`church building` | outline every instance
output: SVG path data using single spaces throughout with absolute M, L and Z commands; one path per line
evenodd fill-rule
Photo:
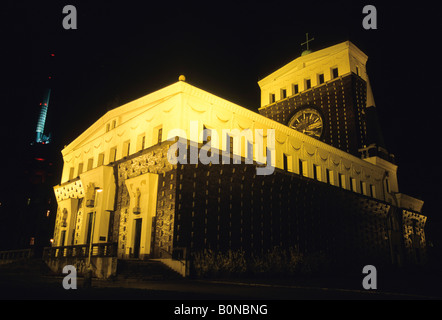
M 318 51 L 308 51 L 258 82 L 261 92 L 261 107 L 255 112 L 188 84 L 183 77 L 173 84 L 109 111 L 62 150 L 64 164 L 60 184 L 53 187 L 58 206 L 52 246 L 64 256 L 92 244 L 98 248 L 112 248 L 112 261 L 128 259 L 158 259 L 187 276 L 193 255 L 209 250 L 214 252 L 241 251 L 247 254 L 259 254 L 275 248 L 295 248 L 306 255 L 321 252 L 337 263 L 356 263 L 400 266 L 426 263 L 425 216 L 420 213 L 424 202 L 400 192 L 394 158 L 385 147 L 376 117 L 376 107 L 366 68 L 367 56 L 351 42 L 347 41 Z

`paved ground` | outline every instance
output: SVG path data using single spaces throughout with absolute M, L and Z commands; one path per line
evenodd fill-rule
M 29 269 L 24 268 L 0 267 L 0 300 L 44 300 L 53 299 L 74 300 L 83 299 L 106 300 L 120 299 L 129 300 L 163 300 L 174 301 L 223 300 L 262 300 L 354 300 L 442 300 L 442 293 L 439 293 L 440 283 L 435 279 L 427 284 L 421 280 L 413 282 L 405 278 L 395 284 L 394 288 L 382 287 L 387 282 L 382 279 L 378 280 L 378 290 L 363 290 L 362 285 L 362 274 L 360 279 L 348 280 L 344 282 L 339 279 L 330 279 L 326 281 L 317 279 L 290 280 L 284 279 L 258 279 L 202 280 L 191 280 L 187 279 L 175 280 L 142 281 L 134 279 L 123 279 L 112 281 L 93 279 L 91 288 L 85 288 L 83 284 L 84 278 L 77 278 L 77 289 L 65 290 L 62 285 L 63 277 L 51 276 L 37 268 Z
M 323 286 L 319 284 L 308 284 L 304 283 L 298 284 L 291 283 L 283 284 L 278 281 L 242 281 L 236 280 L 232 281 L 226 280 L 174 280 L 140 281 L 135 279 L 114 281 L 97 280 L 93 279 L 91 288 L 83 288 L 83 278 L 77 278 L 77 289 L 65 290 L 62 285 L 63 277 L 8 274 L 10 275 L 0 275 L 0 299 L 5 300 L 26 300 L 69 299 L 88 299 L 107 300 L 111 299 L 176 300 L 415 300 L 442 299 L 441 295 L 413 293 L 400 293 L 382 290 L 370 290 L 358 289 L 351 289 Z

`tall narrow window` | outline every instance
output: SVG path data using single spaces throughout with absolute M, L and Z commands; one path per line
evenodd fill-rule
M 162 141 L 162 134 L 163 128 L 161 127 L 159 127 L 157 131 L 157 144 L 160 144 Z
M 284 170 L 289 172 L 293 172 L 292 156 L 285 154 L 283 154 L 283 168 Z
M 110 149 L 109 162 L 110 163 L 114 162 L 116 159 L 117 148 L 115 147 L 114 147 Z
M 376 196 L 376 191 L 375 186 L 370 184 L 370 193 L 371 197 L 375 198 Z
M 211 137 L 212 133 L 211 134 L 211 129 L 206 128 L 208 127 L 203 126 L 203 142 L 206 143 L 210 141 L 211 141 Z
M 97 166 L 100 166 L 104 164 L 104 153 L 100 153 L 98 157 L 98 161 Z
M 93 167 L 93 158 L 89 158 L 88 160 L 87 169 L 88 171 L 92 169 Z
M 229 143 L 229 151 L 232 156 L 233 154 L 233 137 L 229 135 L 228 134 L 229 141 L 228 139 Z
M 281 89 L 281 99 L 285 99 L 287 96 L 287 90 L 285 89 Z
M 354 178 L 350 178 L 350 185 L 351 191 L 356 192 L 357 192 L 357 186 L 356 179 Z
M 340 173 L 339 174 L 339 187 L 344 188 L 342 189 L 346 189 L 346 179 L 345 175 L 344 175 Z
M 315 180 L 322 181 L 321 176 L 322 174 L 321 167 L 315 164 L 313 166 L 313 170 L 314 178 Z
M 137 139 L 137 148 L 136 150 L 137 152 L 143 150 L 145 147 L 145 135 L 144 133 L 140 135 L 139 135 Z
M 71 167 L 69 173 L 69 180 L 73 179 L 74 175 L 74 167 Z
M 338 69 L 336 66 L 334 69 L 333 67 L 331 71 L 332 75 L 331 73 L 332 79 L 333 79 L 337 78 L 339 75 Z
M 367 183 L 365 182 L 363 182 L 362 185 L 362 192 L 364 195 L 368 195 L 369 192 L 367 187 Z
M 130 140 L 128 140 L 123 143 L 123 152 L 122 157 L 126 157 L 129 156 L 130 152 Z M 115 159 L 114 160 L 115 162 Z
M 209 147 L 210 145 L 210 149 L 207 151 L 207 155 L 209 158 L 212 154 L 211 145 L 210 141 L 211 142 L 212 131 L 213 130 L 209 129 L 203 125 L 203 143 L 208 145 L 206 146 Z
M 293 89 L 293 94 L 295 94 L 299 93 L 299 89 L 298 84 L 293 84 L 292 91 Z
M 299 159 L 299 174 L 302 176 L 308 177 L 308 162 L 303 160 Z
M 321 84 L 325 82 L 324 79 L 324 74 L 322 73 L 320 74 L 318 74 L 318 84 Z
M 83 173 L 83 163 L 79 163 L 78 168 L 78 173 L 77 174 L 78 176 Z
M 331 170 L 327 169 L 327 183 L 331 184 L 329 185 L 334 185 L 334 172 Z
M 311 88 L 311 79 L 305 79 L 305 88 L 306 90 Z
M 367 195 L 366 184 L 365 182 L 361 181 L 360 182 L 360 193 L 364 195 Z
M 275 98 L 275 94 L 274 93 L 270 93 L 269 100 L 269 102 L 270 104 L 275 102 L 276 101 Z

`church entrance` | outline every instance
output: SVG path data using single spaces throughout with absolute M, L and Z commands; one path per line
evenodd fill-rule
M 141 219 L 136 219 L 134 220 L 135 224 L 134 245 L 134 253 L 133 257 L 135 258 L 139 258 L 140 254 L 141 233 L 142 227 L 142 219 L 140 218 Z

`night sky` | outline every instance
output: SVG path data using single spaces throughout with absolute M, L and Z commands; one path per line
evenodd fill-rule
M 181 74 L 185 75 L 188 83 L 254 111 L 260 106 L 260 93 L 257 81 L 301 55 L 306 32 L 316 39 L 311 44 L 312 51 L 349 40 L 369 56 L 367 68 L 388 150 L 396 156 L 398 166 L 399 191 L 425 200 L 424 213 L 430 217 L 428 224 L 440 223 L 438 200 L 442 175 L 439 164 L 440 115 L 441 67 L 439 56 L 440 13 L 430 3 L 389 2 L 325 1 L 317 2 L 279 1 L 206 1 L 202 2 L 182 1 L 34 1 L 24 2 L 12 1 L 1 8 L 3 78 L 8 84 L 2 88 L 2 157 L 1 201 L 7 201 L 7 191 L 20 193 L 20 183 L 11 184 L 18 171 L 24 170 L 23 159 L 34 137 L 40 102 L 48 76 L 52 75 L 52 92 L 45 131 L 53 133 L 53 141 L 49 148 L 54 164 L 60 167 L 56 174 L 61 175 L 61 149 L 86 129 L 108 110 L 176 82 Z M 78 30 L 66 30 L 62 28 L 63 7 L 69 4 L 76 5 L 78 16 Z M 367 3 L 377 7 L 377 30 L 364 30 L 362 9 Z

